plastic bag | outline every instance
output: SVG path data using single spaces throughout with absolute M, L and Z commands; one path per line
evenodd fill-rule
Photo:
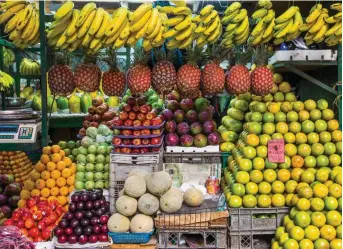
M 0 226 L 0 241 L 1 249 L 35 249 L 35 247 L 34 243 L 29 240 L 29 239 L 22 235 L 20 229 L 16 227 L 12 226 Z
M 98 132 L 97 128 L 93 127 L 88 127 L 86 131 L 86 135 L 90 137 L 91 138 L 95 139 L 98 134 Z

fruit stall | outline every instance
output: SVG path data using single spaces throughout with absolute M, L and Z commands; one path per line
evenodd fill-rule
M 82 2 L 69 0 L 51 1 L 4 1 L 0 2 L 0 88 L 1 96 L 0 127 L 0 244 L 3 249 L 127 248 L 164 249 L 174 248 L 257 249 L 338 249 L 342 247 L 342 2 L 276 1 L 267 0 L 236 2 L 218 1 L 108 1 Z

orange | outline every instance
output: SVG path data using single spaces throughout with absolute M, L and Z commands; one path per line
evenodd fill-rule
M 42 179 L 38 179 L 35 184 L 35 187 L 40 190 L 41 188 L 42 190 L 45 186 L 45 181 Z
M 56 183 L 54 179 L 50 178 L 51 179 L 47 179 L 46 182 L 46 187 L 51 188 L 55 187 Z
M 341 142 L 342 140 L 342 132 L 340 130 L 336 130 L 331 133 L 333 143 L 334 142 Z
M 51 153 L 51 147 L 50 146 L 46 146 L 45 148 L 44 146 L 42 150 L 43 154 L 50 155 Z
M 44 180 L 46 180 L 50 178 L 50 172 L 46 170 L 41 173 L 41 178 Z
M 312 225 L 319 228 L 326 224 L 326 216 L 321 212 L 313 212 L 311 215 L 311 225 Z
M 35 170 L 39 172 L 43 172 L 45 169 L 45 165 L 43 163 L 39 162 L 35 165 Z
M 288 127 L 287 123 L 283 122 L 278 122 L 276 125 L 275 131 L 278 133 L 284 134 L 288 132 Z
M 56 180 L 56 184 L 58 187 L 62 187 L 66 185 L 66 179 L 62 177 L 60 177 Z
M 276 174 L 275 170 L 271 169 L 266 169 L 263 173 L 264 181 L 269 183 L 273 183 L 277 178 L 277 174 Z
M 293 104 L 293 110 L 297 112 L 299 112 L 305 108 L 303 102 L 299 101 L 295 101 Z
M 339 128 L 339 124 L 338 120 L 334 119 L 333 120 L 329 120 L 327 123 L 328 127 L 328 131 L 332 132 L 332 131 L 340 129 Z
M 295 181 L 298 181 L 299 180 L 301 175 L 303 171 L 301 168 L 293 168 L 291 172 L 291 179 Z
M 250 173 L 250 179 L 253 183 L 257 183 L 257 184 L 263 181 L 263 175 L 261 171 L 259 170 L 252 170 Z
M 289 131 L 294 134 L 299 133 L 301 130 L 301 124 L 297 122 L 291 122 L 289 125 Z
M 300 192 L 300 188 L 301 189 L 304 187 L 309 187 L 309 184 L 304 182 L 299 182 L 296 188 L 296 192 L 299 193 Z
M 52 196 L 56 196 L 59 195 L 59 188 L 58 187 L 55 187 L 51 188 L 50 192 Z
M 314 156 L 318 156 L 323 154 L 324 152 L 324 146 L 322 144 L 318 143 L 314 143 L 313 145 L 312 143 L 311 150 L 311 154 Z
M 285 189 L 284 183 L 280 181 L 277 180 L 273 182 L 272 185 L 272 192 L 275 194 L 283 194 Z
M 40 159 L 40 162 L 44 164 L 47 164 L 50 160 L 50 159 L 49 155 L 43 154 Z
M 292 203 L 291 202 L 294 195 L 293 193 L 289 194 L 286 194 L 285 201 L 286 206 L 292 206 Z
M 264 194 L 260 194 L 262 195 L 259 195 L 257 200 L 258 206 L 258 207 L 263 208 L 265 208 L 270 207 L 271 203 L 271 199 L 268 195 Z
M 331 240 L 335 239 L 336 235 L 336 231 L 334 227 L 330 225 L 325 225 L 320 228 L 320 232 L 321 238 L 325 239 L 329 241 L 333 241 Z
M 303 249 L 304 248 L 313 249 L 314 247 L 314 245 L 312 241 L 308 239 L 304 239 L 300 241 L 299 244 L 299 248 Z
M 285 143 L 294 143 L 296 139 L 295 135 L 293 133 L 289 132 L 287 132 L 284 136 Z
M 298 201 L 296 206 L 298 210 L 302 211 L 306 211 L 310 209 L 310 201 L 308 199 L 304 198 L 300 198 Z
M 39 198 L 40 194 L 40 190 L 39 189 L 35 189 L 31 191 L 31 197 L 38 196 Z
M 319 120 L 322 116 L 322 115 L 321 111 L 317 109 L 314 109 L 310 111 L 310 119 L 313 121 Z
M 309 240 L 313 241 L 317 240 L 320 236 L 320 232 L 318 228 L 312 225 L 309 225 L 309 226 L 305 228 L 305 238 L 307 239 L 311 239 Z
M 256 148 L 256 152 L 258 157 L 261 157 L 265 159 L 266 158 L 268 154 L 268 150 L 267 146 L 263 145 L 261 145 Z
M 330 243 L 330 248 L 333 249 L 341 249 L 342 247 L 342 239 L 340 238 L 335 238 L 337 239 L 333 239 Z
M 292 163 L 292 167 L 295 168 L 300 168 L 304 165 L 304 161 L 303 157 L 296 155 L 291 158 Z
M 312 172 L 308 170 L 305 170 L 301 175 L 300 179 L 302 183 L 303 182 L 308 183 L 308 184 L 312 183 L 315 179 L 315 174 Z
M 279 180 L 284 183 L 288 181 L 290 179 L 291 175 L 289 171 L 290 170 L 285 169 L 281 169 L 277 172 L 277 176 L 278 180 Z
M 59 163 L 58 161 L 56 165 L 57 167 L 56 166 L 57 170 L 61 171 L 66 167 L 66 163 L 65 165 L 64 161 L 59 161 Z
M 311 201 L 311 210 L 314 211 L 322 211 L 324 209 L 325 205 L 323 200 L 319 198 L 312 198 Z
M 69 188 L 69 193 L 72 193 L 75 189 L 74 185 L 73 185 L 69 186 L 68 190 Z
M 48 202 L 49 201 L 57 200 L 56 196 L 49 196 L 48 198 Z
M 319 141 L 319 135 L 317 133 L 313 132 L 312 132 L 308 134 L 307 137 L 308 144 L 312 145 L 312 144 L 320 142 Z
M 68 157 L 64 157 L 63 161 L 67 167 L 70 167 L 72 164 L 72 160 Z
M 56 180 L 61 176 L 61 172 L 57 170 L 53 170 L 51 173 L 51 178 L 52 178 Z
M 255 158 L 256 154 L 256 149 L 254 147 L 250 146 L 247 146 L 243 148 L 243 154 L 246 158 L 251 159 Z
M 57 145 L 53 145 L 51 148 L 52 153 L 59 153 L 60 151 L 60 147 Z
M 68 168 L 71 170 L 72 174 L 75 174 L 76 172 L 76 164 L 74 163 Z
M 259 183 L 258 187 L 259 189 L 259 193 L 262 194 L 267 194 L 271 193 L 271 186 L 268 182 L 262 181 L 264 182 Z
M 301 128 L 302 132 L 304 132 L 306 134 L 308 134 L 315 131 L 315 124 L 310 120 L 306 120 L 302 122 L 301 124 L 302 130 Z
M 18 206 L 20 208 L 25 207 L 26 203 L 26 201 L 22 199 L 20 201 L 19 199 Z
M 301 227 L 297 226 L 293 226 L 295 227 L 292 227 L 289 234 L 290 234 L 291 238 L 297 240 L 297 241 L 301 241 L 305 236 L 305 232 L 304 231 Z
M 296 144 L 303 144 L 307 143 L 307 135 L 304 133 L 300 132 L 296 134 L 295 137 Z
M 333 111 L 329 109 L 326 109 L 322 111 L 322 118 L 326 121 L 328 121 L 334 119 L 334 113 Z
M 298 184 L 295 180 L 291 180 L 287 181 L 285 185 L 285 189 L 287 193 L 294 193 Z
M 336 210 L 332 210 L 328 212 L 327 212 L 326 216 L 327 220 L 327 224 L 332 226 L 335 227 L 339 226 L 341 224 L 342 218 L 341 214 L 337 211 Z
M 311 154 L 311 149 L 310 145 L 306 144 L 301 144 L 300 146 L 299 144 L 297 151 L 298 151 L 298 155 L 304 157 L 310 156 Z
M 256 183 L 252 182 L 248 182 L 245 187 L 246 191 L 246 194 L 250 194 L 255 195 L 258 193 L 258 185 Z
M 307 186 L 303 186 L 299 188 L 298 191 L 297 191 L 300 198 L 306 198 L 308 199 L 312 197 L 313 196 L 313 192 L 311 187 Z
M 338 166 L 341 165 L 341 156 L 337 154 L 333 154 L 329 156 L 329 163 L 330 161 L 329 165 L 332 167 Z
M 336 183 L 334 183 L 329 186 L 329 196 L 331 196 L 337 199 L 341 197 L 342 197 L 342 186 Z
M 71 170 L 67 168 L 66 168 L 62 170 L 62 177 L 67 178 L 70 176 L 71 176 Z
M 306 110 L 310 111 L 316 108 L 316 102 L 314 100 L 310 99 L 309 99 L 305 101 L 304 104 Z
M 235 179 L 237 183 L 246 184 L 250 181 L 250 176 L 248 172 L 242 171 L 240 171 L 236 174 Z
M 287 156 L 285 156 L 285 162 L 283 163 L 279 163 L 278 166 L 280 169 L 289 169 L 291 166 L 291 159 Z
M 40 191 L 42 197 L 46 198 L 50 196 L 50 189 L 45 187 L 46 188 L 41 189 L 41 193 Z
M 272 206 L 277 207 L 283 207 L 285 204 L 285 199 L 284 195 L 280 194 L 274 194 L 272 197 Z
M 62 158 L 60 154 L 56 153 L 55 153 L 51 156 L 51 160 L 56 163 L 62 160 Z
M 309 212 L 305 211 L 298 211 L 295 216 L 294 222 L 295 220 L 295 225 L 297 225 L 303 228 L 305 228 L 310 225 L 311 219 Z
M 59 193 L 60 191 L 60 195 L 67 196 L 69 193 L 68 187 L 64 186 L 62 188 L 61 186 Z
M 53 162 L 48 162 L 46 165 L 46 169 L 51 172 L 52 171 L 56 169 L 56 164 Z
M 299 121 L 302 122 L 306 120 L 309 120 L 310 116 L 310 113 L 309 112 L 305 110 L 302 110 L 298 113 Z
M 65 196 L 59 196 L 58 195 L 57 200 L 60 205 L 64 205 L 67 204 L 67 197 Z
M 322 131 L 321 133 L 320 131 L 319 137 L 319 141 L 323 144 L 324 144 L 331 141 L 332 137 L 331 138 L 331 133 L 327 131 Z
M 246 141 L 247 145 L 255 147 L 259 145 L 259 137 L 255 134 L 249 134 L 248 136 L 247 134 Z
M 249 195 L 244 195 L 243 198 L 243 207 L 248 208 L 252 208 L 256 207 L 257 201 L 256 197 L 254 195 L 248 194 Z
M 329 190 L 327 186 L 321 183 L 317 184 L 316 185 L 312 187 L 314 188 L 313 189 L 314 197 L 323 198 L 327 196 L 329 192 Z
M 74 185 L 75 181 L 75 175 L 72 175 L 68 177 L 67 180 L 67 184 L 70 186 Z
M 294 239 L 289 238 L 288 240 L 288 237 L 286 241 L 285 239 L 285 241 L 282 248 L 289 249 L 299 249 L 299 245 L 297 241 Z
M 65 151 L 64 150 L 60 150 L 59 153 L 62 158 L 66 157 L 65 156 Z
M 273 123 L 267 122 L 269 123 L 264 123 L 262 127 L 262 130 L 263 134 L 269 135 L 273 135 L 271 134 L 275 133 L 275 127 Z
M 286 144 L 284 149 L 285 151 L 285 155 L 291 157 L 295 156 L 297 153 L 297 147 L 293 144 Z
M 266 146 L 268 145 L 268 141 L 271 139 L 270 135 L 264 134 L 263 133 L 260 137 L 260 144 Z

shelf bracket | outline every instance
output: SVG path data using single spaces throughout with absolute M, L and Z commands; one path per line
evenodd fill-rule
M 285 67 L 289 69 L 289 71 L 290 71 L 298 75 L 306 80 L 307 80 L 312 83 L 324 89 L 337 96 L 339 94 L 338 91 L 337 91 L 324 83 L 316 79 L 304 72 L 303 72 L 295 67 L 289 65 L 285 65 Z

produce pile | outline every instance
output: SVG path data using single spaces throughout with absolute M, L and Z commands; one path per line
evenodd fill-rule
M 109 219 L 107 224 L 109 232 L 124 233 L 129 231 L 132 233 L 148 233 L 154 230 L 154 222 L 151 217 L 155 216 L 158 210 L 160 210 L 165 213 L 175 213 L 180 210 L 184 202 L 189 206 L 194 207 L 198 207 L 203 203 L 204 199 L 203 193 L 199 190 L 195 188 L 190 188 L 184 193 L 177 188 L 172 187 L 172 179 L 168 173 L 164 171 L 157 172 L 150 174 L 143 170 L 137 169 L 131 171 L 125 182 L 123 190 L 119 194 L 120 197 L 116 200 L 115 206 L 116 212 Z
M 7 219 L 4 223 L 5 226 L 14 226 L 20 229 L 21 233 L 32 241 L 37 242 L 47 241 L 51 239 L 52 233 L 61 217 L 66 212 L 62 205 L 61 205 L 55 200 L 48 201 L 36 196 L 27 200 L 25 205 L 15 210 L 12 215 L 10 219 Z
M 65 206 L 68 204 L 68 194 L 74 191 L 74 187 L 76 168 L 76 164 L 71 162 L 73 161 L 65 155 L 65 151 L 61 149 L 58 145 L 44 147 L 42 150 L 42 156 L 35 166 L 34 169 L 30 174 L 30 179 L 23 182 L 23 189 L 20 194 L 21 199 L 19 207 L 23 207 L 31 197 L 41 197 L 43 200 L 46 199 L 50 201 L 57 200 L 60 205 Z
M 111 121 L 113 130 L 113 138 L 112 143 L 115 148 L 114 151 L 120 153 L 133 153 L 133 154 L 159 151 L 162 145 L 163 135 L 162 137 L 163 129 L 163 120 L 161 115 L 159 114 L 163 106 L 163 102 L 156 93 L 155 91 L 150 88 L 146 93 L 141 95 L 131 96 L 130 90 L 127 90 L 126 94 L 123 98 L 123 103 L 120 104 L 120 111 L 118 116 Z
M 6 219 L 11 217 L 12 216 L 12 212 L 17 208 L 19 200 L 20 200 L 20 194 L 22 186 L 22 184 L 17 182 L 13 182 L 13 179 L 7 177 L 3 175 L 0 175 L 0 207 L 0 225 L 2 225 Z
M 89 190 L 96 188 L 104 188 L 108 189 L 109 183 L 109 173 L 110 153 L 113 147 L 107 144 L 112 140 L 111 131 L 108 127 L 104 125 L 100 125 L 98 129 L 94 127 L 89 127 L 86 132 L 87 136 L 82 138 L 80 147 L 73 149 L 72 153 L 77 162 L 76 169 L 76 174 L 75 189 L 78 190 L 86 189 Z M 109 138 L 107 143 L 105 140 L 105 136 L 100 134 L 106 134 Z
M 5 249 L 10 248 L 15 248 L 19 246 L 24 249 L 34 249 L 35 247 L 34 243 L 31 241 L 25 236 L 24 236 L 19 228 L 12 226 L 0 226 L 0 242 L 1 244 Z
M 27 156 L 25 152 L 15 151 L 17 152 L 8 151 L 10 152 L 2 151 L 0 157 L 0 175 L 6 175 L 5 177 L 12 179 L 16 182 L 23 182 L 29 178 L 29 175 L 33 169 L 32 163 L 31 161 Z
M 165 127 L 167 134 L 165 138 L 165 142 L 167 146 L 178 146 L 189 147 L 193 146 L 198 147 L 204 147 L 208 145 L 218 145 L 220 141 L 220 135 L 216 131 L 217 126 L 215 121 L 213 119 L 215 112 L 214 108 L 206 98 L 197 98 L 194 102 L 192 99 L 186 98 L 180 101 L 180 97 L 167 101 L 166 106 L 168 108 L 163 111 L 163 117 L 166 122 Z M 179 97 L 179 95 L 174 92 L 174 96 Z
M 21 75 L 25 76 L 36 75 L 40 75 L 41 73 L 40 63 L 36 61 L 27 58 L 23 58 L 20 64 L 19 70 Z
M 82 191 L 74 193 L 71 197 L 71 201 L 69 204 L 68 212 L 64 214 L 63 218 L 58 222 L 58 226 L 54 229 L 54 234 L 57 238 L 57 242 L 60 244 L 81 244 L 103 242 L 108 242 L 107 227 L 107 222 L 109 218 L 109 204 L 103 195 L 102 189 L 95 189 L 91 191 Z

